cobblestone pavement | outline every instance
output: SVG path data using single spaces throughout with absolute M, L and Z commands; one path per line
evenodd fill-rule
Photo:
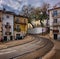
M 53 44 L 50 40 L 43 38 L 42 38 L 38 36 L 33 36 L 34 40 L 33 40 L 28 43 L 26 42 L 25 44 L 21 44 L 21 45 L 9 48 L 1 50 L 0 51 L 0 58 L 3 59 L 7 59 L 11 58 L 18 59 L 36 59 L 44 55 L 49 51 L 51 50 L 54 45 Z

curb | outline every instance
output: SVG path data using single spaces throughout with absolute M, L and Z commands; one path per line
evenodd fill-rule
M 50 52 L 48 53 L 44 56 L 43 55 L 42 59 L 51 59 L 51 57 L 53 57 L 56 53 L 55 47 L 54 47 L 50 50 L 52 51 L 48 51 Z

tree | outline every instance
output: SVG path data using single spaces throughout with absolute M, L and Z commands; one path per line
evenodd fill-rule
M 49 5 L 49 4 L 44 2 L 42 5 L 42 7 L 39 7 L 35 8 L 30 5 L 26 6 L 26 5 L 23 6 L 22 11 L 23 15 L 28 17 L 28 22 L 31 23 L 32 19 L 39 20 L 40 20 L 41 26 L 43 26 L 42 20 L 43 22 L 43 20 L 48 18 L 47 9 L 48 11 Z M 42 11 L 42 15 L 41 13 Z
M 45 2 L 44 1 L 41 7 L 42 11 L 45 12 L 47 11 L 50 6 L 50 4 Z
M 21 8 L 23 9 L 21 10 L 23 15 L 28 17 L 29 19 L 31 14 L 31 13 L 33 9 L 31 5 L 27 5 L 29 6 L 25 5 Z
M 45 2 L 43 2 L 41 9 L 42 14 L 43 12 L 42 17 L 40 14 L 40 19 L 41 17 L 46 20 L 47 20 L 47 24 L 48 22 L 48 17 L 49 19 L 48 13 L 48 9 L 50 6 L 51 5 Z
M 22 8 L 22 13 L 23 15 L 28 17 L 28 22 L 31 23 L 34 28 L 34 26 L 31 22 L 32 20 L 35 16 L 34 12 L 32 11 L 34 11 L 34 7 L 33 7 L 30 5 L 26 6 L 25 4 Z
M 43 19 L 47 20 L 47 26 L 48 26 L 48 17 L 49 19 L 48 13 L 48 9 L 50 6 L 50 4 L 44 2 L 41 9 L 42 9 L 43 15 Z M 42 35 L 43 33 L 43 27 L 42 29 Z M 50 27 L 46 27 L 48 29 Z M 42 25 L 43 25 L 43 24 L 42 23 Z

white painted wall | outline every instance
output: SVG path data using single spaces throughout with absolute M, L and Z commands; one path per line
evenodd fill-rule
M 11 26 L 11 30 L 10 30 L 12 33 L 13 36 L 13 19 L 14 19 L 13 15 L 8 14 L 3 14 L 3 37 L 5 35 L 5 31 L 6 31 L 4 26 L 6 25 L 6 22 L 9 22 Z M 5 17 L 8 15 L 9 17 L 10 18 Z
M 49 15 L 50 25 L 51 26 L 53 25 L 53 16 L 52 18 L 53 11 L 50 11 Z M 60 25 L 60 18 L 57 18 L 57 21 Z M 58 15 L 60 12 L 59 8 L 57 11 Z M 59 41 L 60 39 L 60 35 L 59 33 L 58 36 Z M 60 34 L 60 28 L 60 27 L 58 27 L 59 31 Z M 50 27 L 50 29 L 54 29 L 52 28 L 54 27 Z
M 58 27 L 59 31 L 60 34 L 60 27 Z
M 60 9 L 59 10 L 58 8 L 57 13 L 60 13 Z
M 53 24 L 53 19 L 52 14 L 53 16 L 53 10 L 52 10 L 48 12 L 50 13 L 49 14 L 50 26 L 54 25 Z M 60 13 L 60 9 L 58 9 L 57 11 L 58 15 Z M 60 20 L 60 18 L 58 18 L 58 23 Z
M 59 19 L 58 17 L 57 22 L 60 23 L 60 18 Z
M 60 40 L 60 33 L 58 36 L 58 40 Z
M 53 24 L 53 19 L 52 15 L 53 11 L 50 11 L 49 16 L 49 18 L 50 26 L 54 25 Z M 50 29 L 53 29 L 53 27 L 50 27 Z
M 30 34 L 41 34 L 42 32 L 42 27 L 38 27 L 38 28 L 29 29 L 28 32 Z M 46 32 L 46 28 L 43 28 L 43 32 Z

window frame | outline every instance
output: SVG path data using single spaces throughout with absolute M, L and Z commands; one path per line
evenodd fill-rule
M 57 16 L 58 12 L 57 14 L 57 10 L 54 10 L 53 12 L 53 16 Z
M 9 18 L 9 15 L 6 15 L 6 18 Z
M 57 23 L 58 21 L 58 19 L 54 19 L 53 23 Z
M 20 22 L 19 18 L 16 18 L 15 21 L 16 23 L 20 23 Z

